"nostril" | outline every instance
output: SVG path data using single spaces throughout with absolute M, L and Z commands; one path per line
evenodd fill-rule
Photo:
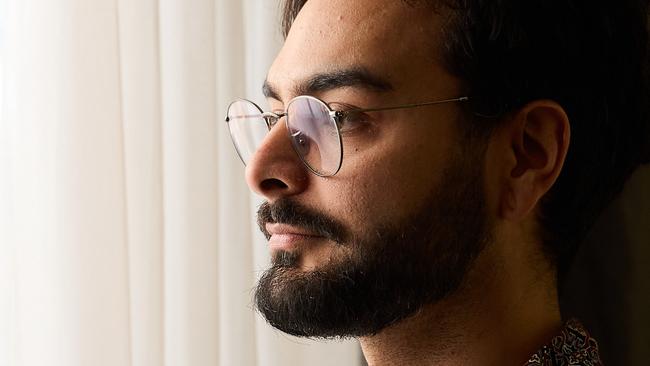
M 261 190 L 266 192 L 279 189 L 284 189 L 288 188 L 288 185 L 279 179 L 272 178 L 270 179 L 266 179 L 261 182 L 260 185 Z

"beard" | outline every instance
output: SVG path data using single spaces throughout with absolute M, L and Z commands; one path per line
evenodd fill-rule
M 255 291 L 255 306 L 273 327 L 291 335 L 315 338 L 342 338 L 370 336 L 393 324 L 412 316 L 425 305 L 436 303 L 454 293 L 461 285 L 474 260 L 490 240 L 486 215 L 482 165 L 483 157 L 466 155 L 454 157 L 442 176 L 442 180 L 424 201 L 421 207 L 400 220 L 363 228 L 360 232 L 354 233 L 334 218 L 304 207 L 289 199 L 283 199 L 261 205 L 258 212 L 258 223 L 268 240 L 265 224 L 279 222 L 306 229 L 337 244 L 330 259 L 312 270 L 304 271 L 299 268 L 300 251 L 277 251 L 272 259 L 272 266 L 262 274 Z

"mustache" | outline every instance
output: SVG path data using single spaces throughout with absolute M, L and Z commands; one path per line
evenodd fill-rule
M 344 225 L 337 220 L 325 214 L 303 206 L 289 199 L 284 198 L 277 201 L 272 204 L 266 202 L 262 203 L 258 209 L 257 216 L 257 224 L 268 241 L 272 235 L 266 230 L 266 224 L 271 223 L 278 223 L 295 226 L 340 244 L 346 240 L 347 234 Z

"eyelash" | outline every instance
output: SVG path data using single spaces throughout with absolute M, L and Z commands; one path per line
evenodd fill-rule
M 342 111 L 342 116 L 338 119 L 341 120 L 343 124 L 344 123 L 363 121 L 367 121 L 368 117 L 367 115 L 361 112 L 357 112 L 352 110 L 353 111 Z

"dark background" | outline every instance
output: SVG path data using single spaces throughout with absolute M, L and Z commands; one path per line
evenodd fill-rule
M 602 358 L 605 365 L 650 365 L 650 165 L 638 170 L 628 182 L 623 192 L 602 215 L 579 250 L 576 260 L 562 289 L 561 303 L 564 317 L 578 317 L 599 342 Z
M 579 250 L 574 263 L 562 288 L 561 305 L 564 318 L 577 317 L 599 342 L 602 360 L 606 366 L 628 365 L 633 366 L 650 366 L 650 166 L 645 166 L 637 171 L 627 183 L 623 192 L 600 217 Z

